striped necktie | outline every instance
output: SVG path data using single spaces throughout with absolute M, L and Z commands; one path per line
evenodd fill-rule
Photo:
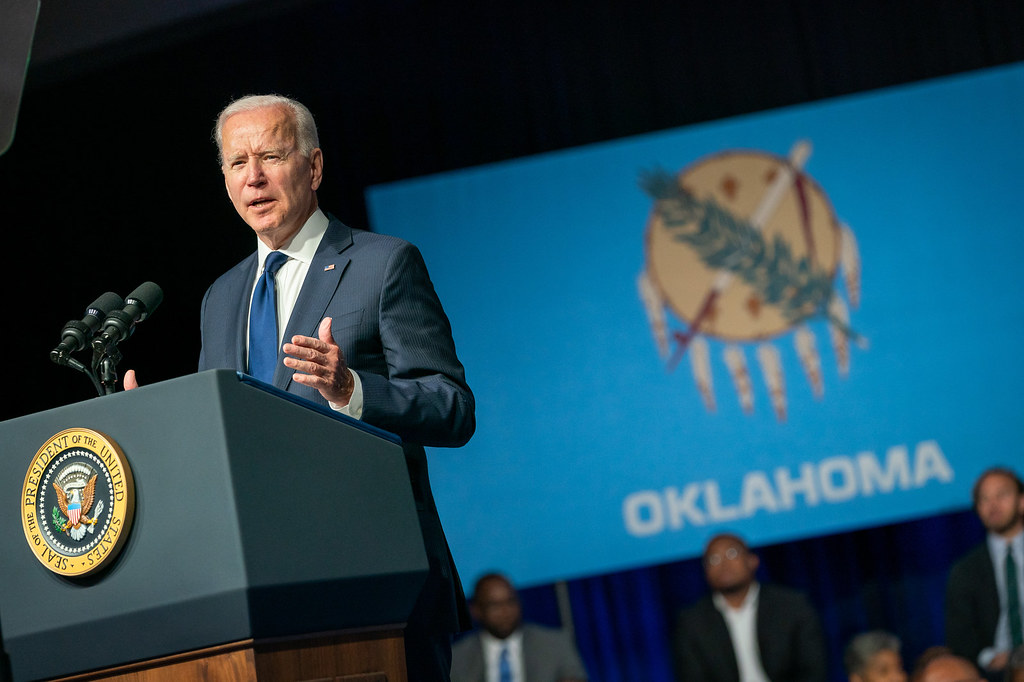
M 249 335 L 248 374 L 267 383 L 272 383 L 278 356 L 278 338 L 275 284 L 275 273 L 289 258 L 279 251 L 272 251 L 266 258 L 264 270 L 254 289 L 249 319 Z

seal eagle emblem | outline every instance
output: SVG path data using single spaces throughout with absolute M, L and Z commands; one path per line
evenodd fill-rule
M 53 484 L 57 497 L 59 509 L 68 518 L 62 525 L 55 512 L 55 526 L 65 531 L 75 540 L 82 540 L 87 530 L 92 531 L 98 519 L 87 517 L 94 503 L 97 474 L 87 464 L 75 463 L 67 466 L 59 472 Z M 96 518 L 103 512 L 103 503 L 101 500 L 97 506 Z
M 84 576 L 99 570 L 116 557 L 129 535 L 134 514 L 134 480 L 127 460 L 117 444 L 99 431 L 74 427 L 54 435 L 38 450 L 29 467 L 22 492 L 22 523 L 28 545 L 37 559 L 51 571 L 66 577 Z

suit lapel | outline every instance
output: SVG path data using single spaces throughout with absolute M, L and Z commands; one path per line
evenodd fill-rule
M 240 281 L 236 286 L 230 286 L 229 290 L 239 291 L 239 298 L 236 304 L 236 311 L 233 317 L 229 315 L 223 322 L 225 326 L 225 339 L 236 339 L 233 350 L 235 367 L 240 371 L 248 372 L 246 352 L 248 318 L 251 296 L 256 276 L 256 269 L 258 265 L 258 256 L 255 252 L 243 264 L 238 273 Z
M 311 262 L 283 336 L 285 342 L 295 335 L 316 336 L 317 328 L 334 296 L 343 275 L 350 261 L 350 257 L 341 255 L 353 242 L 350 228 L 331 216 L 329 226 Z M 280 350 L 273 383 L 276 387 L 286 390 L 290 384 L 293 371 L 283 365 L 284 353 Z
M 712 659 L 721 661 L 723 665 L 719 672 L 719 680 L 726 680 L 730 682 L 740 682 L 738 659 L 734 650 L 730 633 L 724 616 L 717 608 L 711 598 L 702 603 L 708 615 L 704 620 L 710 625 L 702 636 L 707 637 L 707 647 L 709 651 L 713 652 Z
M 475 654 L 469 672 L 469 678 L 475 682 L 486 682 L 487 678 L 483 641 L 479 634 L 476 634 L 477 641 L 477 645 L 474 649 Z
M 773 622 L 769 615 L 779 618 L 779 611 L 773 602 L 771 586 L 761 584 L 759 588 L 756 618 L 756 632 L 758 648 L 758 654 L 761 660 L 762 667 L 770 677 L 775 665 L 773 654 L 778 650 L 775 644 L 775 640 L 780 630 L 777 622 Z
M 983 603 L 980 606 L 986 626 L 990 623 L 997 627 L 1000 614 L 999 594 L 995 574 L 996 569 L 994 565 L 987 541 L 980 545 L 981 555 L 981 562 L 984 568 L 978 575 L 982 584 L 981 591 L 985 596 Z

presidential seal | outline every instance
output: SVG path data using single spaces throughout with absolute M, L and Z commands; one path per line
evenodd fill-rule
M 100 432 L 83 428 L 73 428 L 61 432 L 49 439 L 37 452 L 29 467 L 23 487 L 22 512 L 23 529 L 30 549 L 41 563 L 53 572 L 66 577 L 85 576 L 107 566 L 117 555 L 129 535 L 134 513 L 134 481 L 127 460 L 117 444 Z
M 824 395 L 823 366 L 813 325 L 827 329 L 840 377 L 849 374 L 851 340 L 862 347 L 866 341 L 850 327 L 850 308 L 857 308 L 860 300 L 860 256 L 852 230 L 838 220 L 824 191 L 803 169 L 812 149 L 808 141 L 798 141 L 787 158 L 754 150 L 730 150 L 702 158 L 676 176 L 660 169 L 643 175 L 640 185 L 654 202 L 645 237 L 646 266 L 637 282 L 658 349 L 670 370 L 688 353 L 697 387 L 709 412 L 716 408 L 710 355 L 720 349 L 744 412 L 753 412 L 755 373 L 748 368 L 746 347 L 752 347 L 777 420 L 784 421 L 788 410 L 782 355 L 774 343 L 789 335 L 815 398 Z M 673 330 L 669 313 L 685 327 Z

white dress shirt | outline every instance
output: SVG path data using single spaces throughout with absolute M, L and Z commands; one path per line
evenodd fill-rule
M 284 343 L 283 336 L 313 258 L 329 224 L 328 217 L 317 208 L 288 244 L 277 250 L 289 257 L 275 275 L 275 288 L 278 336 L 278 348 Z M 353 394 L 348 404 L 343 407 L 330 402 L 332 409 L 357 419 L 361 418 L 363 399 L 361 381 L 357 373 L 349 369 L 354 382 Z M 258 267 L 253 284 L 253 291 L 257 280 L 262 276 L 266 259 L 272 249 L 257 238 Z M 248 322 L 246 328 L 246 346 L 248 350 Z M 252 291 L 250 297 L 250 311 L 251 309 Z
M 997 534 L 989 533 L 987 537 L 988 550 L 993 564 L 1000 607 L 1000 615 L 996 630 L 996 636 L 992 646 L 984 649 L 979 653 L 978 662 L 981 666 L 987 668 L 995 656 L 1001 652 L 1009 652 L 1012 648 L 1007 605 L 1007 589 L 1005 571 L 1005 565 L 1008 541 Z M 1024 531 L 1009 540 L 1016 564 L 1019 596 L 1024 598 Z M 1024 603 L 1022 603 L 1022 613 L 1024 613 Z
M 732 607 L 720 593 L 714 593 L 712 599 L 715 606 L 723 615 L 729 632 L 738 666 L 741 682 L 770 682 L 760 658 L 756 627 L 759 591 L 759 583 L 753 582 L 742 604 L 737 608 Z
M 523 682 L 522 638 L 523 640 L 522 630 L 518 630 L 505 639 L 498 639 L 483 630 L 480 634 L 483 650 L 486 675 L 486 682 L 500 682 L 499 669 L 499 663 L 503 648 L 509 649 L 508 658 L 512 675 L 512 682 Z

